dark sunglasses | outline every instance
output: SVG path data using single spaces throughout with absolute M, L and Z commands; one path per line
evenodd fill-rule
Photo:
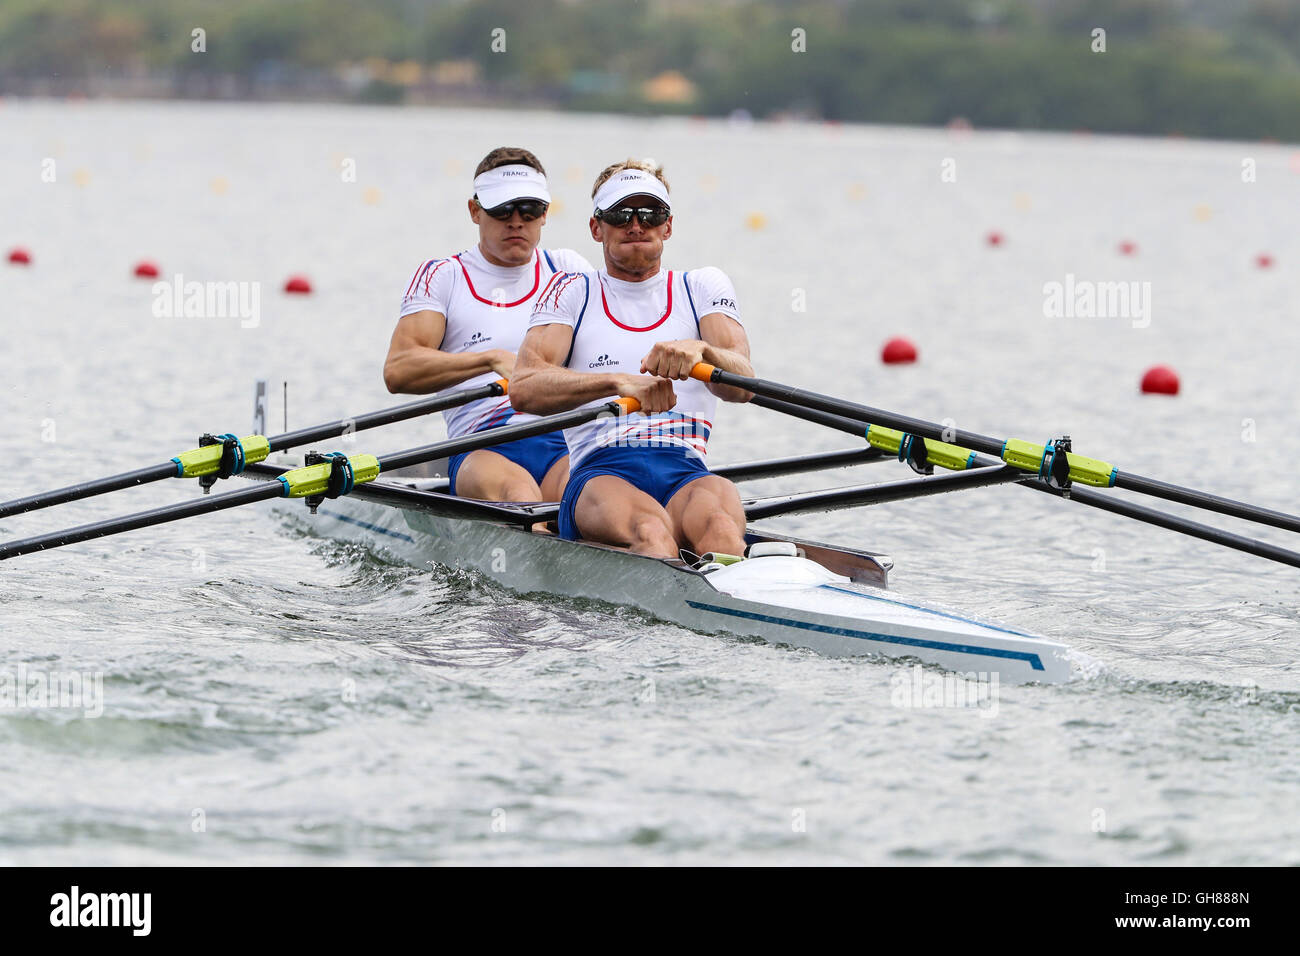
M 517 209 L 523 221 L 532 221 L 538 219 L 548 211 L 549 204 L 539 200 L 520 200 L 507 203 L 490 208 L 483 207 L 477 199 L 475 201 L 484 212 L 494 219 L 501 221 L 508 221 Z
M 625 206 L 616 208 L 596 211 L 594 217 L 598 220 L 614 226 L 626 226 L 635 214 L 642 226 L 654 228 L 664 224 L 672 214 L 669 208 L 661 206 L 651 207 L 636 207 Z

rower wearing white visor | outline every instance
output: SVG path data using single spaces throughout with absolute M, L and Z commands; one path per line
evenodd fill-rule
M 661 269 L 664 242 L 673 234 L 668 184 L 659 168 L 630 160 L 605 168 L 593 187 L 592 237 L 603 245 L 604 269 L 556 274 L 537 301 L 510 388 L 517 408 L 542 415 L 598 404 L 617 394 L 639 401 L 642 412 L 566 429 L 571 472 L 561 504 L 558 527 L 563 538 L 597 541 L 664 558 L 678 558 L 679 549 L 739 555 L 744 553 L 745 516 L 734 484 L 709 472 L 704 457 L 718 399 L 747 402 L 751 393 L 689 378 L 692 367 L 701 362 L 752 377 L 748 341 L 740 319 L 732 282 L 714 266 L 682 271 Z
M 492 150 L 477 167 L 467 211 L 479 234 L 477 246 L 451 257 L 431 259 L 422 264 L 408 284 L 383 371 L 389 392 L 423 394 L 458 386 L 471 387 L 513 377 L 516 357 L 535 300 L 554 274 L 593 268 L 583 256 L 570 249 L 545 250 L 538 247 L 551 198 L 541 162 L 528 150 L 504 147 Z M 555 432 L 454 456 L 448 463 L 452 494 L 494 501 L 559 500 L 568 474 L 567 446 L 561 433 Z M 507 396 L 483 399 L 443 412 L 450 438 L 506 424 L 520 424 L 536 417 L 518 413 Z

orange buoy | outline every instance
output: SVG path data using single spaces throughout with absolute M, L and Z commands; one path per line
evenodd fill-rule
M 1141 382 L 1141 392 L 1145 394 L 1157 394 L 1178 395 L 1180 387 L 1179 375 L 1171 368 L 1163 365 L 1157 365 L 1148 369 L 1143 376 Z
M 292 294 L 308 294 L 312 292 L 312 286 L 310 282 L 306 277 L 299 275 L 289 277 L 284 286 L 284 292 Z
M 15 264 L 26 265 L 31 263 L 31 254 L 27 249 L 20 247 L 16 247 L 9 252 L 8 257 L 8 263 Z
M 134 276 L 141 278 L 158 278 L 160 270 L 157 264 L 149 260 L 142 260 L 134 267 Z
M 991 247 L 997 247 L 1002 245 L 1004 241 L 1004 237 L 1003 234 L 997 231 L 991 231 L 986 236 L 986 243 Z
M 918 357 L 918 351 L 915 345 L 908 339 L 901 337 L 895 337 L 886 342 L 882 350 L 881 357 L 884 364 L 898 364 L 915 362 Z

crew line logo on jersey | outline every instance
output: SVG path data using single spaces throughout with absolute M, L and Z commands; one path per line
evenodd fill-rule
M 589 364 L 589 368 L 597 368 L 618 365 L 620 364 L 619 360 L 610 358 L 609 354 L 602 354 L 594 361 Z
M 492 336 L 486 336 L 481 332 L 475 332 L 472 337 L 464 342 L 462 348 L 467 349 L 474 348 L 486 344 L 492 340 Z

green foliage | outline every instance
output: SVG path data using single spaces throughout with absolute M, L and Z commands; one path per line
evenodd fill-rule
M 542 100 L 578 109 L 725 114 L 740 107 L 758 116 L 792 112 L 828 119 L 939 125 L 959 115 L 983 126 L 1300 139 L 1300 3 L 1295 0 L 775 0 L 705 4 L 684 0 L 211 0 L 5 0 L 0 3 L 0 93 L 14 80 L 57 76 L 66 82 L 127 70 L 258 77 L 264 89 L 367 60 L 474 61 L 480 74 L 474 100 Z M 694 102 L 671 106 L 645 102 L 641 84 L 666 70 L 678 70 L 695 85 Z M 400 102 L 408 88 L 382 71 L 349 94 L 362 101 Z M 207 32 L 207 53 L 190 52 L 191 31 L 199 26 Z M 1106 53 L 1090 50 L 1093 29 L 1106 29 Z M 792 50 L 794 29 L 806 36 L 807 52 Z M 504 30 L 505 53 L 491 49 L 495 30 Z

